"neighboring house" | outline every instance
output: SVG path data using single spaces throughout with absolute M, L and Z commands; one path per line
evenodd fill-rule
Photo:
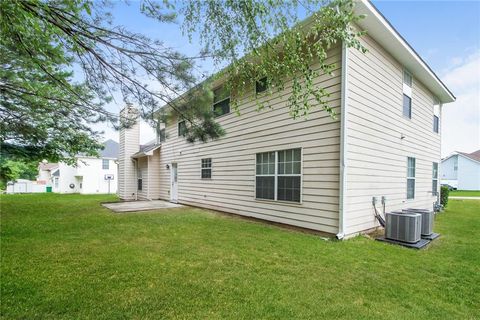
M 80 155 L 77 158 L 77 166 L 72 166 L 62 162 L 53 164 L 47 163 L 39 163 L 39 173 L 37 181 L 43 182 L 52 187 L 52 192 L 63 193 L 73 193 L 94 194 L 99 193 L 103 194 L 110 193 L 116 193 L 118 184 L 118 156 L 119 144 L 112 140 L 107 140 L 104 144 L 104 149 L 100 151 L 100 157 L 98 158 Z
M 287 109 L 288 90 L 271 95 L 262 95 L 260 85 L 250 91 L 263 101 L 269 99 L 273 107 L 257 113 L 255 102 L 248 98 L 239 97 L 240 117 L 230 110 L 230 96 L 221 94 L 221 83 L 215 83 L 212 108 L 221 114 L 217 119 L 227 134 L 214 142 L 189 144 L 182 135 L 185 121 L 169 120 L 159 135 L 159 141 L 139 148 L 139 124 L 120 131 L 119 178 L 119 196 L 123 199 L 161 199 L 335 234 L 340 238 L 357 234 L 377 227 L 372 204 L 373 197 L 386 197 L 386 209 L 390 211 L 411 207 L 432 209 L 438 194 L 438 165 L 440 161 L 440 121 L 442 104 L 454 101 L 455 97 L 418 55 L 368 1 L 356 3 L 356 13 L 367 15 L 358 25 L 369 32 L 360 40 L 369 51 L 365 54 L 341 45 L 330 49 L 328 61 L 337 65 L 333 76 L 321 75 L 315 81 L 330 93 L 329 103 L 339 116 L 333 120 L 327 112 L 313 108 L 307 119 L 291 119 Z M 123 117 L 136 116 L 138 110 L 128 105 L 122 112 Z
M 441 175 L 441 184 L 447 184 L 460 190 L 480 190 L 480 150 L 476 151 L 471 153 L 456 152 L 441 161 L 441 167 L 440 171 Z

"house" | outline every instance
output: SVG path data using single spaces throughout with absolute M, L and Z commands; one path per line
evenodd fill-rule
M 441 161 L 441 183 L 449 185 L 460 190 L 480 190 L 480 150 L 471 153 L 455 152 Z
M 107 140 L 104 144 L 104 149 L 100 151 L 100 156 L 99 158 L 82 155 L 77 156 L 77 166 L 72 166 L 62 162 L 58 163 L 40 163 L 38 168 L 39 172 L 37 181 L 44 183 L 52 188 L 52 192 L 63 193 L 104 194 L 117 192 L 118 180 L 118 156 L 119 144 L 112 140 Z
M 356 13 L 367 15 L 357 26 L 369 32 L 360 40 L 369 51 L 365 54 L 341 45 L 330 49 L 327 62 L 336 64 L 334 76 L 323 74 L 316 79 L 330 94 L 329 103 L 339 116 L 335 120 L 320 108 L 311 110 L 308 119 L 291 119 L 287 109 L 288 89 L 270 96 L 255 92 L 261 85 L 250 90 L 259 99 L 270 99 L 273 108 L 257 112 L 255 101 L 238 96 L 241 115 L 230 112 L 228 95 L 218 98 L 222 83 L 215 83 L 212 107 L 223 112 L 217 119 L 227 133 L 223 138 L 205 143 L 189 144 L 181 134 L 186 122 L 171 120 L 167 122 L 158 139 L 146 146 L 139 147 L 139 124 L 120 131 L 119 180 L 119 196 L 123 199 L 161 199 L 314 230 L 344 238 L 379 227 L 373 213 L 372 201 L 384 199 L 387 211 L 411 207 L 432 209 L 438 194 L 438 165 L 440 161 L 441 113 L 442 105 L 454 101 L 455 97 L 420 57 L 369 1 L 359 1 L 355 8 Z M 138 111 L 132 106 L 128 106 L 120 113 L 126 117 L 135 117 Z

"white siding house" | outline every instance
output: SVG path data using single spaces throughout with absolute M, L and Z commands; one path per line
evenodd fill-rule
M 111 193 L 112 194 L 117 193 L 118 179 L 118 152 L 119 144 L 113 140 L 109 140 L 104 143 L 104 148 L 100 153 L 100 157 L 98 158 L 83 156 L 79 155 L 77 158 L 77 163 L 75 167 L 62 162 L 53 164 L 43 163 L 39 164 L 39 174 L 36 180 L 52 187 L 52 192 L 61 193 L 103 194 Z
M 189 144 L 181 134 L 181 124 L 174 119 L 165 124 L 166 138 L 140 147 L 138 125 L 120 132 L 120 198 L 125 199 L 162 199 L 295 226 L 324 232 L 341 238 L 378 227 L 373 213 L 372 198 L 385 196 L 387 211 L 409 207 L 432 208 L 439 190 L 438 167 L 440 160 L 440 133 L 439 122 L 442 104 L 454 101 L 454 96 L 405 41 L 369 2 L 361 1 L 356 4 L 356 13 L 367 15 L 357 27 L 367 30 L 368 34 L 360 40 L 369 51 L 365 54 L 341 45 L 330 49 L 327 62 L 337 65 L 332 75 L 321 74 L 315 81 L 330 93 L 329 103 L 339 116 L 335 120 L 324 111 L 313 108 L 307 119 L 292 119 L 288 112 L 287 101 L 291 89 L 287 83 L 285 90 L 266 96 L 258 95 L 256 99 L 268 99 L 273 108 L 258 112 L 251 96 L 256 94 L 254 87 L 245 97 L 237 97 L 241 116 L 227 111 L 217 119 L 227 134 L 214 142 Z M 122 110 L 122 115 L 135 117 L 138 111 L 131 105 Z
M 475 152 L 469 153 L 457 152 L 442 160 L 440 172 L 441 180 L 441 184 L 447 184 L 460 190 L 480 190 L 480 149 Z

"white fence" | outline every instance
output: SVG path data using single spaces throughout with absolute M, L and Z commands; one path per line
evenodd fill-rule
M 7 183 L 6 193 L 8 194 L 23 193 L 45 193 L 46 191 L 46 185 L 44 184 L 38 184 L 35 182 L 27 180 L 12 182 Z

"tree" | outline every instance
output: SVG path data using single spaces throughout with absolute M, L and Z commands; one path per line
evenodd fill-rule
M 353 4 L 352 0 L 304 1 L 216 0 L 178 2 L 144 0 L 139 7 L 143 14 L 162 23 L 170 23 L 178 19 L 182 21 L 183 32 L 191 38 L 198 35 L 204 48 L 198 54 L 186 56 L 158 41 L 113 25 L 104 2 L 93 2 L 89 0 L 12 0 L 0 2 L 0 52 L 2 68 L 0 72 L 0 111 L 2 147 L 12 153 L 20 153 L 56 161 L 73 157 L 80 152 L 93 155 L 99 147 L 98 134 L 89 127 L 91 123 L 106 121 L 123 126 L 131 125 L 128 121 L 107 112 L 105 106 L 116 92 L 120 92 L 125 102 L 130 102 L 141 107 L 141 116 L 153 124 L 171 115 L 180 116 L 188 122 L 188 137 L 189 141 L 216 139 L 225 133 L 215 121 L 210 106 L 212 98 L 210 82 L 221 77 L 236 96 L 244 94 L 256 79 L 265 77 L 270 93 L 285 88 L 287 78 L 293 83 L 289 106 L 292 117 L 306 116 L 312 105 L 318 105 L 335 116 L 324 100 L 328 93 L 312 81 L 319 74 L 310 67 L 312 61 L 317 61 L 321 67 L 321 72 L 330 73 L 333 67 L 326 63 L 328 48 L 341 42 L 364 51 L 357 40 L 362 33 L 350 29 L 350 24 L 360 18 L 353 15 Z M 197 86 L 198 78 L 195 72 L 196 60 L 212 58 L 216 66 L 229 65 L 223 71 Z M 300 9 L 313 16 L 305 23 L 298 23 Z M 160 89 L 154 90 L 147 84 L 154 79 Z M 167 104 L 169 113 L 155 111 Z M 237 113 L 242 112 L 234 102 Z M 317 103 L 310 103 L 312 96 Z
M 10 181 L 15 181 L 21 178 L 30 180 L 34 179 L 37 173 L 36 164 L 38 163 L 32 162 L 25 162 L 20 160 L 8 159 L 0 156 L 0 190 L 4 189 L 7 182 Z

